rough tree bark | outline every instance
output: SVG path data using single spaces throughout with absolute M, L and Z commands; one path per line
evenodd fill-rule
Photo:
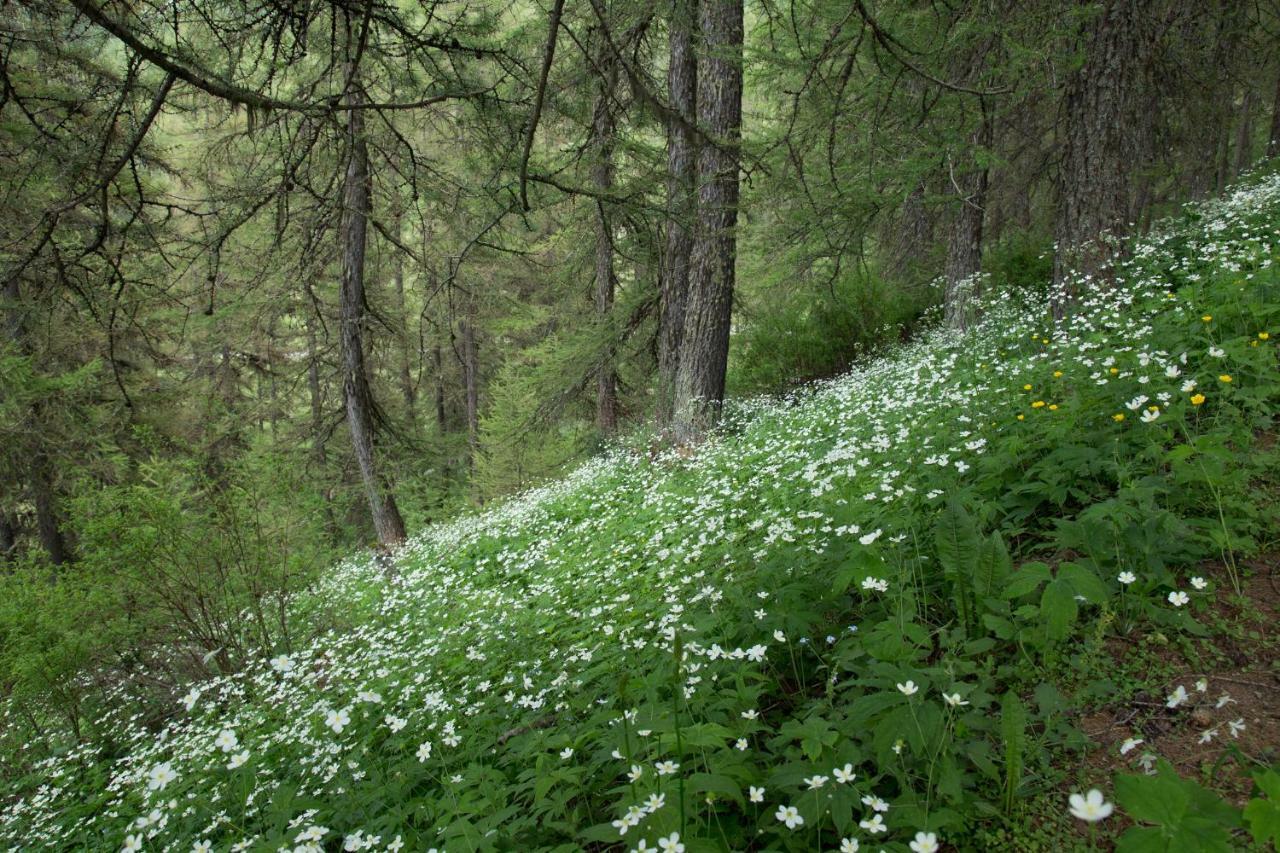
M 1267 156 L 1272 157 L 1280 155 L 1280 75 L 1277 75 L 1277 80 L 1275 90 L 1267 150 Z
M 1130 131 L 1141 109 L 1148 107 L 1141 94 L 1152 44 L 1146 26 L 1147 5 L 1143 0 L 1106 0 L 1084 30 L 1085 58 L 1067 83 L 1063 145 L 1055 223 L 1054 312 L 1061 317 L 1074 294 L 1075 281 L 1071 272 L 1104 284 L 1111 280 L 1120 237 L 1124 237 L 1130 217 L 1131 175 L 1137 166 L 1136 141 Z
M 944 315 L 946 324 L 953 329 L 964 329 L 967 321 L 967 304 L 971 296 L 976 295 L 977 277 L 981 272 L 983 234 L 989 171 L 986 166 L 972 163 L 965 172 L 953 178 L 959 203 L 949 239 L 945 271 Z M 970 137 L 970 149 L 985 152 L 990 147 L 992 130 L 989 115 L 984 105 L 981 122 Z
M 611 52 L 606 49 L 601 51 L 600 81 L 594 105 L 590 145 L 593 155 L 590 181 L 599 194 L 594 205 L 595 252 L 594 279 L 594 301 L 597 318 L 605 334 L 610 336 L 597 372 L 596 415 L 597 426 L 606 436 L 615 432 L 617 424 L 617 403 L 616 394 L 617 378 L 610 320 L 613 307 L 616 281 L 614 266 L 614 237 L 610 211 L 605 200 L 613 186 L 613 158 L 615 127 L 613 102 L 617 79 L 617 66 Z
M 343 203 L 340 228 L 342 271 L 340 302 L 344 401 L 356 458 L 369 502 L 375 530 L 382 545 L 393 546 L 405 540 L 405 527 L 393 495 L 378 470 L 375 453 L 375 405 L 366 369 L 364 353 L 364 332 L 367 319 L 364 273 L 368 220 L 371 213 L 371 193 L 367 143 L 364 136 L 364 110 L 355 108 L 348 111 L 347 139 L 348 154 L 343 186 Z M 358 81 L 352 73 L 346 98 L 348 105 L 357 107 L 363 100 Z
M 699 179 L 698 208 L 691 256 L 688 297 L 675 384 L 674 427 L 676 441 L 687 442 L 701 435 L 717 418 L 724 394 L 735 273 L 741 119 L 743 36 L 743 0 L 701 0 L 699 18 L 703 49 L 698 55 L 697 124 L 712 142 L 701 146 L 698 157 Z
M 45 449 L 38 445 L 25 451 L 27 485 L 35 507 L 38 537 L 51 563 L 56 567 L 71 561 L 72 555 L 62 530 L 57 495 L 54 485 L 53 469 Z M 20 281 L 16 272 L 6 280 L 1 303 L 7 310 L 5 329 L 15 351 L 21 354 L 31 355 L 26 336 Z M 39 403 L 27 408 L 23 432 L 38 441 L 41 434 Z
M 0 562 L 11 562 L 15 560 L 17 555 L 16 548 L 16 528 L 11 518 L 6 511 L 0 510 Z
M 44 450 L 37 450 L 32 456 L 30 463 L 30 485 L 33 501 L 35 505 L 38 533 L 42 546 L 47 553 L 50 561 L 56 566 L 60 566 L 70 561 L 71 555 L 61 530 L 50 462 Z
M 657 343 L 658 375 L 657 415 L 660 424 L 668 424 L 671 417 L 688 294 L 693 222 L 696 204 L 695 172 L 698 147 L 690 124 L 695 120 L 697 76 L 694 43 L 697 15 L 697 0 L 673 0 L 670 22 L 668 74 L 667 83 L 670 109 L 686 121 L 671 117 L 667 123 L 667 199 L 665 248 L 660 280 L 658 338 Z

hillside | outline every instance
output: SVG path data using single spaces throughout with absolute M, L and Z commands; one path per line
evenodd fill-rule
M 266 650 L 244 674 L 193 685 L 163 721 L 137 719 L 124 697 L 101 735 L 48 756 L 28 752 L 26 773 L 6 794 L 0 836 L 11 849 L 243 850 L 908 850 L 1060 850 L 1124 840 L 1122 849 L 1233 849 L 1275 824 L 1277 780 L 1242 819 L 1253 776 L 1277 760 L 1275 570 L 1277 483 L 1274 417 L 1280 394 L 1280 176 L 1267 176 L 1166 223 L 1134 249 L 1114 289 L 1092 289 L 1066 322 L 1052 322 L 1045 292 L 992 293 L 981 321 L 967 333 L 935 330 L 839 378 L 782 399 L 740 403 L 713 438 L 691 450 L 653 453 L 624 445 L 559 482 L 416 536 L 386 565 L 358 560 L 335 568 L 298 606 L 320 639 Z M 1071 817 L 1067 796 L 1098 787 L 1117 812 L 1095 824 Z M 1150 803 L 1177 800 L 1167 815 Z

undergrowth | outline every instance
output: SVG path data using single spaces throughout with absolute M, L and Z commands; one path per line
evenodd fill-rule
M 121 687 L 110 711 L 77 739 L 45 718 L 6 710 L 4 737 L 8 778 L 1 836 L 13 849 L 320 850 L 811 850 L 1060 849 L 1112 843 L 1114 818 L 1085 822 L 1068 814 L 1067 791 L 1104 788 L 1127 816 L 1126 849 L 1187 849 L 1186 837 L 1234 846 L 1274 825 L 1276 783 L 1259 770 L 1260 796 L 1242 813 L 1138 748 L 1119 780 L 1078 778 L 1075 758 L 1090 746 L 1077 721 L 1082 703 L 1104 701 L 1093 678 L 1105 639 L 1117 632 L 1202 637 L 1213 600 L 1243 593 L 1244 558 L 1275 537 L 1275 451 L 1266 449 L 1280 387 L 1274 335 L 1280 335 L 1280 178 L 1269 177 L 1185 214 L 1136 247 L 1112 288 L 1087 287 L 1068 321 L 1053 322 L 1046 293 L 997 293 L 969 333 L 934 332 L 842 377 L 778 399 L 740 403 L 717 435 L 690 454 L 621 447 L 558 482 L 489 511 L 428 529 L 386 563 L 354 561 L 338 567 L 295 606 L 294 623 L 333 626 L 312 639 L 264 650 L 243 673 L 192 685 L 157 722 Z M 1196 568 L 1209 559 L 1224 567 L 1209 577 Z

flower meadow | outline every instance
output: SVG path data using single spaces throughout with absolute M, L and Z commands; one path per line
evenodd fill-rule
M 1280 177 L 1267 177 L 1184 212 L 1135 247 L 1111 287 L 1083 281 L 1068 319 L 1054 322 L 1046 293 L 996 292 L 968 333 L 932 331 L 843 376 L 782 398 L 740 402 L 704 445 L 654 455 L 624 444 L 560 481 L 420 534 L 386 564 L 357 559 L 335 568 L 296 605 L 316 634 L 262 651 L 256 666 L 173 696 L 164 719 L 142 714 L 125 687 L 92 732 L 11 750 L 0 837 L 11 850 L 325 850 L 932 851 L 994 849 L 989 828 L 1025 818 L 1030 803 L 1052 803 L 1059 849 L 1116 843 L 1123 849 L 1231 849 L 1264 831 L 1275 800 L 1261 796 L 1242 813 L 1174 775 L 1154 744 L 1125 743 L 1118 780 L 1088 775 L 1078 758 L 1090 745 L 1077 720 L 1079 708 L 1116 698 L 1100 648 L 1117 631 L 1201 637 L 1214 600 L 1241 594 L 1245 557 L 1273 536 L 1274 453 L 1262 451 L 1280 393 L 1275 346 L 1280 326 Z M 1192 804 L 1171 819 L 1142 805 L 1180 795 Z M 3 719 L 8 743 L 37 723 L 8 708 Z M 1137 846 L 1194 830 L 1206 846 Z

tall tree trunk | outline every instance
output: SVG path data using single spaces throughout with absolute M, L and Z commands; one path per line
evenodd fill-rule
M 611 321 L 616 279 L 614 268 L 614 237 L 609 208 L 604 198 L 612 190 L 613 182 L 614 119 L 612 102 L 617 79 L 616 65 L 609 50 L 605 49 L 601 52 L 601 77 L 593 111 L 591 148 L 593 153 L 590 182 L 599 194 L 594 206 L 595 249 L 594 286 L 595 311 L 602 331 L 608 338 L 597 374 L 596 413 L 597 426 L 602 433 L 610 435 L 616 430 L 617 416 L 615 351 Z
M 1280 75 L 1277 75 L 1271 122 L 1267 150 L 1267 156 L 1272 157 L 1280 155 Z
M 670 109 L 676 114 L 667 121 L 667 198 L 665 248 L 660 280 L 657 352 L 658 365 L 657 414 L 659 422 L 664 425 L 670 422 L 688 298 L 692 229 L 696 206 L 695 172 L 697 164 L 697 145 L 691 126 L 696 119 L 697 70 L 694 43 L 697 15 L 697 0 L 673 0 L 670 24 L 667 86 Z
M 59 519 L 56 495 L 53 484 L 52 465 L 42 449 L 32 454 L 29 471 L 31 492 L 36 511 L 37 529 L 42 546 L 54 566 L 60 566 L 70 561 L 71 555 L 62 532 Z
M 1230 180 L 1231 152 L 1231 114 L 1229 108 L 1224 115 L 1224 120 L 1217 124 L 1217 131 L 1218 139 L 1216 153 L 1216 164 L 1214 186 L 1214 192 L 1219 195 Z
M 478 413 L 479 409 L 479 363 L 478 344 L 475 325 L 476 319 L 476 306 L 474 294 L 464 291 L 464 302 L 462 316 L 459 321 L 459 335 L 461 339 L 461 349 L 459 359 L 463 374 L 465 405 L 465 414 L 467 426 L 469 457 L 469 464 L 473 470 L 478 457 L 479 443 Z M 454 275 L 451 271 L 450 281 Z
M 1235 142 L 1235 159 L 1233 173 L 1233 179 L 1248 169 L 1253 159 L 1253 123 L 1254 93 L 1251 88 L 1247 88 L 1242 98 Z
M 0 562 L 13 562 L 17 557 L 16 534 L 16 528 L 10 515 L 4 510 L 0 509 Z
M 413 379 L 411 356 L 414 349 L 410 342 L 407 303 L 404 286 L 404 257 L 399 247 L 392 247 L 393 254 L 393 282 L 398 315 L 397 322 L 399 329 L 399 355 L 398 376 L 400 387 L 409 421 L 416 426 L 416 394 Z M 393 220 L 393 229 L 398 240 L 401 236 L 401 212 L 397 207 Z
M 70 561 L 72 556 L 61 528 L 60 514 L 53 476 L 54 471 L 41 440 L 42 435 L 40 406 L 38 402 L 28 407 L 25 415 L 24 432 L 31 437 L 35 445 L 25 451 L 28 485 L 36 511 L 38 536 L 51 564 L 60 566 Z M 2 302 L 7 304 L 8 315 L 5 329 L 15 351 L 24 355 L 31 355 L 30 348 L 25 336 L 24 308 L 21 303 L 21 290 L 19 278 L 14 274 L 5 283 Z
M 364 351 L 364 332 L 367 316 L 364 281 L 364 269 L 368 218 L 371 212 L 371 193 L 367 143 L 364 137 L 364 110 L 352 109 L 347 112 L 348 157 L 343 189 L 343 205 L 340 230 L 342 246 L 341 317 L 343 360 L 343 387 L 347 418 L 356 458 L 369 502 L 372 518 L 380 543 L 385 546 L 396 545 L 405 539 L 405 527 L 393 495 L 378 470 L 375 453 L 375 405 L 366 370 Z M 353 72 L 346 99 L 349 106 L 359 106 L 363 98 Z
M 321 385 L 319 355 L 316 332 L 317 318 L 308 312 L 305 324 L 307 348 L 307 381 L 311 419 L 311 451 L 316 477 L 322 478 L 326 477 L 327 455 L 325 443 L 323 390 Z M 331 543 L 337 544 L 339 537 L 338 521 L 333 506 L 333 487 L 322 489 L 325 524 Z
M 1068 81 L 1065 105 L 1065 126 L 1055 225 L 1055 316 L 1063 316 L 1067 302 L 1075 296 L 1071 272 L 1097 282 L 1111 281 L 1119 239 L 1125 235 L 1130 215 L 1131 175 L 1140 164 L 1135 162 L 1135 143 L 1130 130 L 1144 105 L 1140 97 L 1151 45 L 1144 27 L 1146 11 L 1144 0 L 1107 0 L 1084 30 L 1085 60 Z
M 704 49 L 699 53 L 697 69 L 698 88 L 697 101 L 698 125 L 711 139 L 700 147 L 698 210 L 691 257 L 688 299 L 676 377 L 674 409 L 675 437 L 686 443 L 702 433 L 717 419 L 724 395 L 735 274 L 741 122 L 743 35 L 743 0 L 701 0 L 699 19 Z
M 432 348 L 432 354 L 435 389 L 435 411 L 438 430 L 442 434 L 447 431 L 446 401 L 442 349 L 440 343 L 436 342 Z
M 955 329 L 964 329 L 967 321 L 967 306 L 969 298 L 976 294 L 982 263 L 982 247 L 988 178 L 988 168 L 975 162 L 962 174 L 955 177 L 958 204 L 949 241 L 945 272 L 945 288 L 944 309 L 946 325 Z M 971 150 L 976 150 L 984 157 L 991 144 L 991 123 L 984 104 L 981 121 L 970 137 Z

